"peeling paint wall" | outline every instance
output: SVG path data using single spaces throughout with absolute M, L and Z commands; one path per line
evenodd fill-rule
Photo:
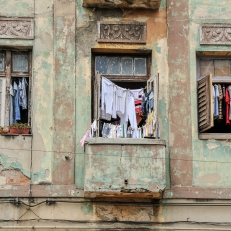
M 11 1 L 1 1 L 0 6 L 0 13 L 1 17 L 30 17 L 35 19 L 35 40 L 5 39 L 0 39 L 0 46 L 6 46 L 14 48 L 23 48 L 32 50 L 32 71 L 32 125 L 32 130 L 33 138 L 29 136 L 19 136 L 7 137 L 1 136 L 0 141 L 2 149 L 0 151 L 1 164 L 6 168 L 11 168 L 11 172 L 15 169 L 15 174 L 19 171 L 26 175 L 29 179 L 32 176 L 31 183 L 36 184 L 40 182 L 51 182 L 52 153 L 53 133 L 53 80 L 54 76 L 53 69 L 54 69 L 53 62 L 53 2 L 49 0 L 49 4 L 45 1 L 36 1 L 26 0 L 20 1 L 15 0 Z M 33 171 L 32 175 L 30 175 L 30 171 Z M 31 166 L 31 159 L 32 161 L 32 169 Z M 31 154 L 31 149 L 33 150 Z
M 167 60 L 168 56 L 167 43 L 166 10 L 166 6 L 164 0 L 161 4 L 161 7 L 159 11 L 146 10 L 133 10 L 109 9 L 85 8 L 81 7 L 81 1 L 77 0 L 77 16 L 76 39 L 77 62 L 76 65 L 76 94 L 79 98 L 76 102 L 76 126 L 77 130 L 76 139 L 76 151 L 77 153 L 75 166 L 76 166 L 75 178 L 77 187 L 83 188 L 84 176 L 84 170 L 83 166 L 84 161 L 83 150 L 80 146 L 79 141 L 91 124 L 91 85 L 92 73 L 91 69 L 92 63 L 92 51 L 96 50 L 99 52 L 102 50 L 106 50 L 109 54 L 114 50 L 125 52 L 123 53 L 139 50 L 139 53 L 143 53 L 147 50 L 151 51 L 151 76 L 159 72 L 160 80 L 159 108 L 161 128 L 161 139 L 168 141 L 168 69 Z M 97 21 L 106 21 L 104 20 L 115 21 L 131 21 L 133 20 L 147 23 L 147 44 L 127 44 L 99 43 L 97 41 Z M 168 170 L 168 161 L 166 164 Z M 168 156 L 168 150 L 166 155 Z
M 229 141 L 209 140 L 198 140 L 197 117 L 197 110 L 192 110 L 197 107 L 196 90 L 196 51 L 202 52 L 213 51 L 214 53 L 222 51 L 229 51 L 231 50 L 230 46 L 212 46 L 200 45 L 200 24 L 230 23 L 230 2 L 226 0 L 215 1 L 211 0 L 201 1 L 190 0 L 190 9 L 189 13 L 190 17 L 190 32 L 189 36 L 190 40 L 190 79 L 191 107 L 192 129 L 193 164 L 192 162 L 193 170 L 193 185 L 197 187 L 231 187 L 230 178 L 231 171 L 229 165 L 231 158 L 231 146 Z
M 95 227 L 107 230 L 111 228 L 133 228 L 138 226 L 128 222 L 172 222 L 178 220 L 187 221 L 229 221 L 230 208 L 225 203 L 230 203 L 231 193 L 230 169 L 231 157 L 231 140 L 202 140 L 198 139 L 196 84 L 196 53 L 231 51 L 230 46 L 212 46 L 200 45 L 200 25 L 204 23 L 231 23 L 230 14 L 231 9 L 229 0 L 162 0 L 158 11 L 147 9 L 103 9 L 82 7 L 82 0 L 0 0 L 0 17 L 29 17 L 35 19 L 35 36 L 34 40 L 10 39 L 0 39 L 0 46 L 31 49 L 33 54 L 32 77 L 32 136 L 0 136 L 0 200 L 0 219 L 9 219 L 9 225 L 16 225 L 12 220 L 23 215 L 23 219 L 35 219 L 29 225 L 46 226 L 55 226 L 62 226 L 67 231 L 69 223 L 62 220 L 76 220 L 70 226 L 81 223 L 85 228 L 90 226 L 90 221 L 99 222 Z M 132 52 L 145 53 L 149 51 L 151 55 L 151 75 L 159 74 L 159 115 L 161 131 L 161 139 L 166 142 L 167 147 L 149 142 L 135 145 L 133 140 L 124 145 L 114 143 L 98 145 L 89 144 L 84 149 L 79 142 L 92 122 L 91 113 L 92 77 L 92 54 L 104 50 L 107 54 L 116 51 L 122 53 Z M 97 21 L 133 21 L 147 22 L 147 44 L 97 43 Z M 16 205 L 11 203 L 1 204 L 6 199 L 14 199 L 18 197 L 34 207 L 30 209 L 24 204 Z M 157 186 L 163 191 L 164 187 L 163 200 L 150 200 Z M 189 222 L 176 226 L 161 226 L 162 229 L 180 229 L 189 228 Z M 91 195 L 102 197 L 107 193 L 111 198 L 90 199 Z M 18 226 L 28 225 L 26 220 L 17 222 Z M 140 229 L 150 228 L 147 224 L 139 225 Z M 152 223 L 152 229 L 158 230 L 160 226 Z M 53 204 L 45 199 L 61 200 Z M 213 201 L 214 198 L 227 199 L 227 201 Z M 137 197 L 128 199 L 127 195 L 131 196 L 138 192 Z M 218 209 L 211 203 L 222 203 Z M 125 221 L 129 223 L 118 225 L 117 221 Z M 101 226 L 100 222 L 105 222 L 109 226 Z M 122 197 L 115 199 L 115 192 Z M 130 186 L 123 185 L 127 179 Z M 191 203 L 193 207 L 181 205 Z M 202 227 L 212 228 L 207 224 Z M 202 202 L 209 205 L 201 206 Z M 194 224 L 193 228 L 200 228 Z M 60 221 L 54 224 L 55 219 Z M 197 202 L 200 206 L 194 206 Z M 38 218 L 46 218 L 46 221 Z

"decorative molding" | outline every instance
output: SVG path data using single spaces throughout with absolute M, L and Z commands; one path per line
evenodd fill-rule
M 34 39 L 34 21 L 33 19 L 21 18 L 0 18 L 0 38 L 8 38 L 27 39 Z
M 231 24 L 227 25 L 229 24 L 210 24 L 205 25 L 202 25 L 201 27 L 200 44 L 215 45 L 230 45 L 231 43 Z
M 108 8 L 112 9 L 113 8 L 132 9 L 146 9 L 150 10 L 150 9 L 154 10 L 158 10 L 160 6 L 161 2 L 161 0 L 83 0 L 82 3 L 83 7 L 102 8 Z
M 106 42 L 113 43 L 111 42 L 120 43 L 146 43 L 146 35 L 147 31 L 146 27 L 146 23 L 136 22 L 115 22 L 117 23 L 111 22 L 98 22 L 98 42 Z

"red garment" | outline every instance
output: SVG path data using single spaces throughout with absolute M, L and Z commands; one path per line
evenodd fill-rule
M 225 99 L 226 107 L 226 125 L 231 125 L 229 118 L 230 104 L 230 98 L 228 88 L 227 86 L 226 91 Z
M 136 113 L 140 112 L 141 110 L 142 98 L 141 100 L 139 99 L 134 101 L 135 105 L 135 109 Z M 139 97 L 140 97 L 140 96 L 139 95 Z

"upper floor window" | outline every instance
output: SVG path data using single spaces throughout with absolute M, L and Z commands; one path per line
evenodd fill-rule
M 31 51 L 20 51 L 8 49 L 2 49 L 0 52 L 0 126 L 5 127 L 17 123 L 25 123 L 30 125 L 31 121 Z
M 218 58 L 210 57 L 199 57 L 198 60 L 198 85 L 197 83 L 198 91 L 198 124 L 200 133 L 218 134 L 225 133 L 231 133 L 231 112 L 230 108 L 231 90 L 231 58 L 223 57 L 216 57 Z M 221 138 L 220 134 L 217 138 Z M 214 135 L 212 138 L 216 138 Z
M 148 137 L 159 138 L 159 124 L 157 116 L 158 108 L 157 97 L 158 99 L 158 75 L 154 77 L 150 77 L 150 57 L 142 55 L 96 55 L 94 58 L 94 74 L 93 93 L 92 98 L 94 103 L 93 108 L 93 119 L 98 120 L 98 128 L 97 135 L 107 138 L 141 138 Z

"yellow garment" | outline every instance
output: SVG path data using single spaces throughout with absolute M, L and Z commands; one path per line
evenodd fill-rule
M 154 128 L 153 123 L 154 115 L 154 111 L 150 112 L 149 112 L 146 125 L 146 136 L 148 136 L 154 134 Z

